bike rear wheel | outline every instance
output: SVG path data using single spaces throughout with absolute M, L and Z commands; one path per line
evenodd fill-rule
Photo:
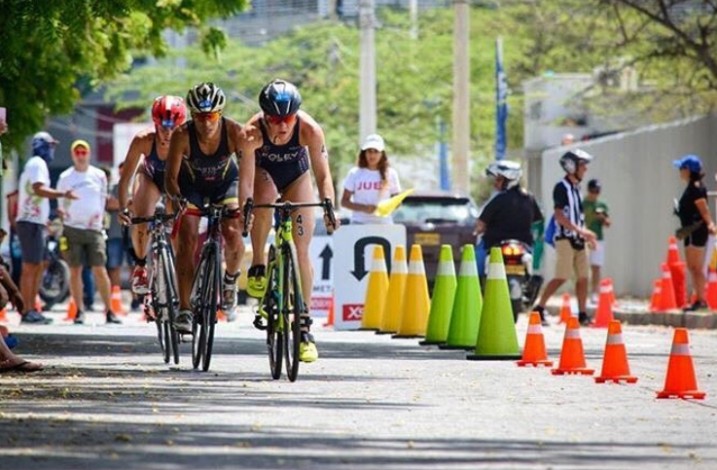
M 175 365 L 179 363 L 179 334 L 174 326 L 178 308 L 178 296 L 174 274 L 175 270 L 173 257 L 167 245 L 160 254 L 160 261 L 162 276 L 161 282 L 163 283 L 163 297 L 161 301 L 165 306 L 167 314 L 165 320 L 165 338 L 171 350 L 171 355 Z M 165 362 L 168 363 L 170 354 L 167 352 Z
M 284 344 L 284 329 L 278 300 L 279 274 L 279 270 L 276 264 L 276 250 L 274 246 L 269 247 L 267 279 L 267 289 L 263 299 L 263 303 L 262 307 L 267 315 L 267 347 L 269 358 L 271 374 L 274 379 L 279 379 L 282 373 Z
M 295 245 L 289 241 L 284 247 L 284 269 L 283 276 L 284 301 L 282 310 L 284 327 L 284 349 L 287 375 L 290 381 L 294 382 L 298 378 L 301 334 L 301 315 L 305 310 L 298 268 L 298 264 Z

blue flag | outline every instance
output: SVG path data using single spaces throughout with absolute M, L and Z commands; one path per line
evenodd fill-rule
M 507 137 L 506 132 L 506 124 L 508 113 L 507 96 L 508 90 L 503 63 L 502 38 L 496 39 L 496 61 L 495 65 L 496 77 L 496 120 L 495 153 L 495 159 L 500 160 L 505 158 Z

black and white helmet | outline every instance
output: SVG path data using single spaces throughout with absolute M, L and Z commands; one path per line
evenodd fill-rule
M 275 79 L 264 87 L 261 91 L 259 97 L 259 104 L 265 115 L 284 117 L 298 112 L 302 103 L 302 98 L 296 86 L 289 82 L 279 79 Z
M 593 156 L 587 152 L 581 149 L 575 149 L 567 151 L 559 160 L 561 166 L 566 173 L 570 174 L 574 174 L 578 167 L 581 162 L 589 163 L 593 160 Z
M 522 170 L 519 162 L 508 160 L 500 160 L 491 163 L 485 171 L 487 176 L 492 177 L 502 176 L 506 181 L 504 185 L 505 189 L 513 187 L 519 184 L 520 179 L 522 175 Z
M 186 103 L 191 113 L 199 113 L 222 112 L 226 103 L 226 98 L 224 93 L 221 88 L 210 82 L 205 82 L 197 85 L 190 89 L 187 94 Z

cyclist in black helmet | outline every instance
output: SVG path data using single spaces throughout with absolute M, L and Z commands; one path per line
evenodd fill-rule
M 175 198 L 181 196 L 187 200 L 188 208 L 181 220 L 178 236 L 177 251 L 177 273 L 180 308 L 176 321 L 178 332 L 191 333 L 192 314 L 190 306 L 190 294 L 195 268 L 194 256 L 198 238 L 199 216 L 196 210 L 207 199 L 214 204 L 221 203 L 233 208 L 243 206 L 252 193 L 255 167 L 253 148 L 249 147 L 249 142 L 259 136 L 245 132 L 242 126 L 233 120 L 222 116 L 226 101 L 223 91 L 212 83 L 202 83 L 190 89 L 185 100 L 192 119 L 173 131 L 166 165 L 165 184 L 167 193 Z M 222 234 L 224 238 L 226 270 L 223 285 L 223 307 L 228 316 L 232 318 L 237 299 L 236 282 L 244 249 L 241 233 L 241 212 L 238 217 L 225 219 L 222 226 Z
M 254 185 L 255 204 L 273 203 L 279 198 L 293 202 L 315 202 L 314 190 L 308 169 L 312 169 L 317 183 L 319 196 L 322 201 L 328 198 L 332 203 L 335 197 L 323 130 L 311 116 L 300 109 L 302 101 L 298 89 L 291 83 L 278 79 L 270 82 L 262 89 L 259 98 L 261 112 L 252 117 L 247 124 L 247 129 L 258 129 L 260 136 L 259 142 L 255 142 L 257 170 Z M 297 209 L 293 215 L 293 235 L 296 245 L 304 299 L 310 299 L 313 287 L 313 270 L 309 254 L 309 248 L 315 225 L 313 208 Z M 266 289 L 264 246 L 271 227 L 272 215 L 269 211 L 256 211 L 251 237 L 253 248 L 253 262 L 248 274 L 247 292 L 254 297 L 261 297 Z M 300 345 L 300 360 L 311 363 L 319 357 L 309 329 L 311 321 L 309 316 L 302 318 L 302 341 Z M 328 231 L 335 229 L 326 222 Z

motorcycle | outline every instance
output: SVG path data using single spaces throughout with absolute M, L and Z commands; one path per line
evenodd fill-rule
M 40 298 L 45 302 L 45 308 L 49 309 L 55 304 L 65 301 L 69 296 L 70 270 L 68 265 L 62 258 L 61 254 L 62 224 L 57 219 L 49 224 L 46 245 L 46 252 L 48 257 L 46 267 L 42 277 L 39 293 Z
M 502 240 L 499 244 L 504 263 L 509 291 L 512 311 L 516 322 L 520 312 L 532 307 L 536 300 L 543 283 L 543 277 L 532 272 L 533 264 L 533 257 L 531 247 L 520 241 L 512 239 Z

